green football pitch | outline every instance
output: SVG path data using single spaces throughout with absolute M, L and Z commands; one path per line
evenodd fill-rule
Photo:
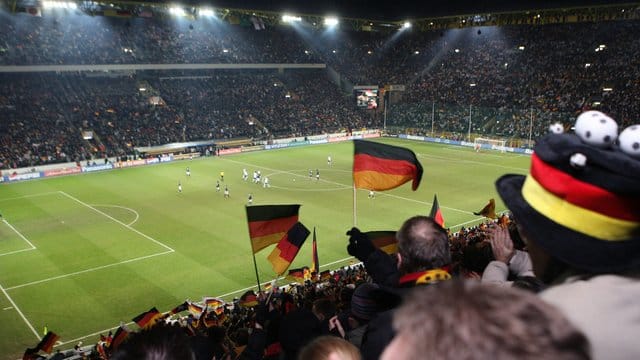
M 61 336 L 59 346 L 66 350 L 81 340 L 87 343 L 95 342 L 98 336 L 154 306 L 165 312 L 187 299 L 199 302 L 205 295 L 229 299 L 256 285 L 245 210 L 249 193 L 253 195 L 253 204 L 302 204 L 299 220 L 310 229 L 316 228 L 321 270 L 338 268 L 354 261 L 346 252 L 347 232 L 356 223 L 361 230 L 395 230 L 410 216 L 429 213 L 435 193 L 447 225 L 453 229 L 482 222 L 481 218 L 471 213 L 482 208 L 490 198 L 495 198 L 498 212 L 506 209 L 494 190 L 494 180 L 503 173 L 527 173 L 529 156 L 488 151 L 476 153 L 473 149 L 394 139 L 378 141 L 412 148 L 425 169 L 419 190 L 412 192 L 410 183 L 368 199 L 367 191 L 357 190 L 355 208 L 351 175 L 353 144 L 348 142 L 195 159 L 141 167 L 0 185 L 0 291 L 0 359 L 19 359 L 24 349 L 37 343 L 45 327 Z M 270 282 L 275 276 L 267 260 L 269 248 L 255 254 L 260 282 Z M 309 236 L 291 267 L 309 266 L 311 261 L 311 240 Z M 270 179 L 271 189 L 251 183 L 251 175 L 255 169 Z M 222 191 L 216 192 L 215 185 L 221 171 L 226 174 L 220 188 L 229 187 L 230 199 L 224 199 Z M 242 168 L 249 172 L 249 181 L 242 181 Z M 329 155 L 334 159 L 331 167 L 326 163 Z M 315 180 L 316 168 L 320 171 L 320 181 Z M 191 169 L 191 177 L 186 177 L 186 167 Z M 184 190 L 178 193 L 178 181 Z M 313 169 L 313 179 L 307 174 Z

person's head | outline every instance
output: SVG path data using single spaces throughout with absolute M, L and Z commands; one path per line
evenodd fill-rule
M 360 360 L 361 356 L 359 350 L 353 344 L 341 338 L 334 336 L 322 336 L 315 339 L 304 347 L 300 352 L 298 356 L 298 360 Z
M 125 342 L 119 346 L 117 350 L 110 359 L 115 360 L 187 360 L 196 359 L 190 347 L 189 339 L 184 330 L 178 326 L 173 326 L 163 323 L 159 323 L 148 329 L 142 330 L 129 336 Z
M 363 283 L 356 288 L 351 299 L 351 303 L 350 316 L 357 321 L 358 325 L 367 323 L 379 313 L 388 309 L 384 305 L 379 303 L 377 298 L 374 293 L 381 287 L 374 283 Z
M 568 272 L 591 274 L 618 273 L 640 269 L 640 208 L 640 158 L 624 152 L 617 146 L 608 145 L 594 146 L 593 139 L 598 136 L 601 125 L 613 120 L 598 112 L 587 112 L 579 117 L 587 116 L 589 130 L 575 134 L 551 134 L 539 140 L 532 156 L 530 172 L 527 176 L 519 175 L 504 175 L 496 181 L 497 191 L 515 218 L 519 232 L 531 256 L 535 274 L 546 282 L 552 282 Z M 607 144 L 615 142 L 615 136 L 610 135 Z
M 532 293 L 513 288 L 493 286 L 472 281 L 453 280 L 426 287 L 419 287 L 413 290 L 400 308 L 394 313 L 393 326 L 397 334 L 382 355 L 381 360 L 436 359 L 479 359 L 556 359 L 565 360 L 590 359 L 587 339 L 557 310 Z
M 312 307 L 312 311 L 314 314 L 320 321 L 327 320 L 336 314 L 336 308 L 333 302 L 328 299 L 324 298 L 320 299 L 314 301 Z
M 416 216 L 406 220 L 396 234 L 398 245 L 398 267 L 401 274 L 405 274 L 415 272 L 438 268 L 450 264 L 451 260 L 448 237 L 446 231 L 430 217 L 424 216 Z

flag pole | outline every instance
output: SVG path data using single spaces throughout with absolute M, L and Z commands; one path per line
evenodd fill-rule
M 259 277 L 255 255 L 255 254 L 252 250 L 252 254 L 254 267 L 256 278 L 258 288 L 258 292 L 262 291 L 261 290 L 260 282 Z

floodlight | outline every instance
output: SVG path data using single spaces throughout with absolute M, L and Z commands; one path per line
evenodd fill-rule
M 302 20 L 301 17 L 288 15 L 286 15 L 286 14 L 282 16 L 282 21 L 286 23 L 300 22 Z
M 170 13 L 176 16 L 184 16 L 185 14 L 185 12 L 183 8 L 179 7 L 170 7 L 169 10 Z
M 326 17 L 324 20 L 324 22 L 325 26 L 332 27 L 338 25 L 339 22 L 337 18 L 333 17 Z
M 407 29 L 411 27 L 412 26 L 411 22 L 407 21 L 406 20 L 403 24 L 402 28 L 405 29 Z
M 201 10 L 200 8 L 199 14 L 202 16 L 209 17 L 213 17 L 215 14 L 213 9 L 209 8 L 202 8 Z

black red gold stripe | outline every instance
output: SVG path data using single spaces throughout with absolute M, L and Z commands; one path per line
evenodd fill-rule
M 250 206 L 246 207 L 249 232 L 253 253 L 255 253 L 272 244 L 278 243 L 286 233 L 298 220 L 298 214 L 300 205 L 272 205 Z
M 412 187 L 413 191 L 417 189 L 421 180 L 423 172 L 422 167 L 414 153 L 410 150 L 405 148 L 373 142 L 361 140 L 356 140 L 354 143 L 354 153 L 353 174 L 355 187 L 371 190 L 381 191 L 391 189 L 413 180 Z
M 302 245 L 311 232 L 303 225 L 298 221 L 287 233 L 287 234 L 278 244 L 267 258 L 270 261 L 275 272 L 279 275 L 283 274 L 293 261 Z
M 640 222 L 640 199 L 618 195 L 600 187 L 581 181 L 562 171 L 546 163 L 535 154 L 532 155 L 531 176 L 548 192 L 575 206 L 609 217 L 624 220 L 636 222 Z
M 640 225 L 639 222 L 625 220 L 608 216 L 599 212 L 579 206 L 566 200 L 549 191 L 544 187 L 532 176 L 527 176 L 522 189 L 522 193 L 523 197 L 530 206 L 542 215 L 563 226 L 572 230 L 601 240 L 612 241 L 623 241 L 631 238 Z

